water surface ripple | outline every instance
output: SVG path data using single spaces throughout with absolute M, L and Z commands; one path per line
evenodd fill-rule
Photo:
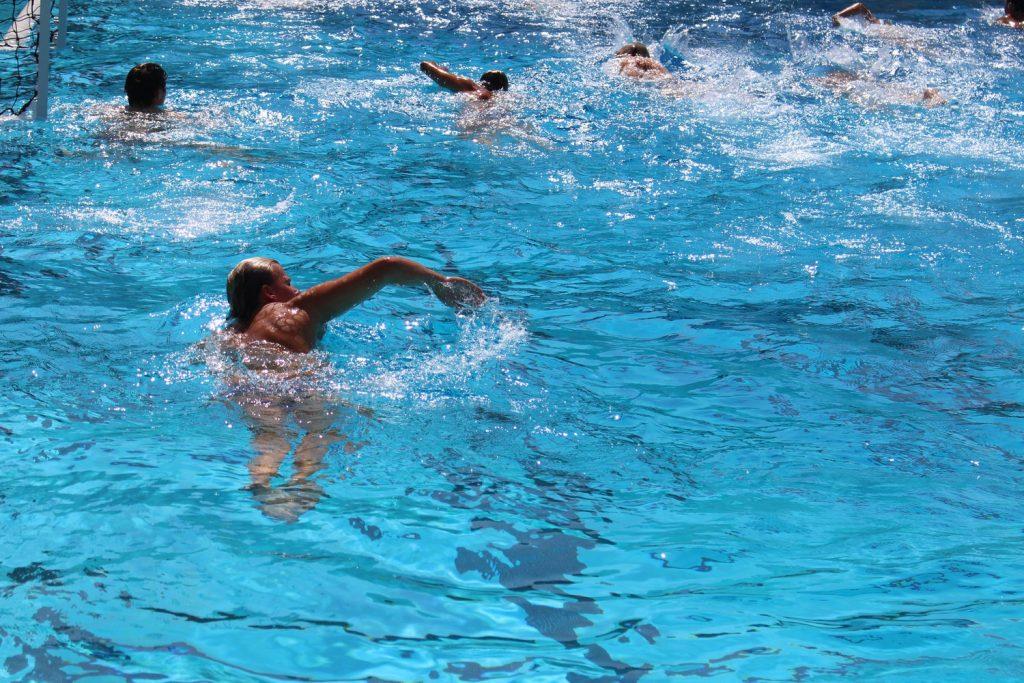
M 56 57 L 52 118 L 45 124 L 0 124 L 0 369 L 8 399 L 0 408 L 0 676 L 16 680 L 661 680 L 665 678 L 1003 680 L 1021 676 L 1024 286 L 1024 35 L 991 25 L 997 8 L 975 2 L 906 0 L 875 9 L 905 27 L 895 42 L 867 29 L 830 27 L 834 4 L 607 0 L 147 0 L 143 3 L 73 2 L 70 49 Z M 421 293 L 390 291 L 336 322 L 302 374 L 248 375 L 210 337 L 224 321 L 224 275 L 245 255 L 275 256 L 306 286 L 390 252 L 477 280 L 496 298 L 477 314 L 458 316 Z M 415 68 L 428 57 L 469 72 L 505 68 L 514 86 L 501 105 L 482 111 L 436 89 Z M 651 43 L 671 70 L 692 83 L 688 98 L 608 78 L 605 63 L 612 49 L 632 37 Z M 118 111 L 126 68 L 149 59 L 168 68 L 172 117 L 128 120 Z M 324 469 L 297 485 L 291 457 L 271 490 L 251 490 L 247 464 L 264 436 L 298 451 L 324 443 Z M 815 80 L 839 68 L 866 76 L 864 89 L 842 98 Z M 937 87 L 950 103 L 932 110 L 898 103 L 893 92 Z

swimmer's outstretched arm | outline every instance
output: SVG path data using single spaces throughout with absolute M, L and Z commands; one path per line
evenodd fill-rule
M 870 10 L 867 6 L 860 2 L 858 2 L 833 15 L 832 20 L 834 25 L 839 26 L 841 18 L 848 18 L 859 15 L 863 15 L 866 21 L 870 23 L 881 23 Z
M 420 70 L 426 74 L 439 85 L 449 90 L 456 92 L 473 92 L 479 89 L 479 85 L 471 79 L 454 74 L 446 69 L 431 61 L 425 61 L 420 63 Z
M 395 256 L 388 256 L 376 260 L 339 278 L 315 286 L 301 293 L 291 300 L 290 304 L 307 312 L 315 324 L 323 324 L 371 297 L 388 285 L 420 286 L 425 284 L 442 302 L 450 306 L 478 305 L 487 299 L 482 290 L 472 282 L 459 277 L 446 277 L 412 260 Z

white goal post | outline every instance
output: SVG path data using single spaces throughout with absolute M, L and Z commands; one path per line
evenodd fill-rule
M 33 119 L 42 120 L 47 117 L 49 96 L 51 43 L 59 50 L 66 45 L 68 17 L 67 0 L 27 0 L 19 12 L 3 16 L 2 11 L 9 1 L 11 9 L 16 9 L 18 0 L 0 0 L 0 22 L 5 18 L 11 22 L 5 27 L 0 45 L 0 111 L 24 117 L 31 107 Z M 30 69 L 33 62 L 35 66 L 34 87 L 28 87 L 32 76 Z M 53 18 L 56 22 L 54 33 Z M 3 85 L 8 85 L 5 92 Z

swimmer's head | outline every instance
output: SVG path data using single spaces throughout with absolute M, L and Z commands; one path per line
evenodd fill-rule
M 1015 21 L 1020 21 L 1024 20 L 1024 0 L 1006 0 L 1005 7 L 1006 16 L 1007 15 Z
M 153 63 L 145 63 L 136 66 L 130 70 L 126 78 L 124 89 L 129 101 L 129 106 L 138 109 L 145 109 L 160 106 L 165 102 L 167 74 L 159 64 Z
M 616 52 L 616 56 L 620 57 L 625 56 L 650 58 L 650 54 L 647 46 L 642 43 L 634 42 L 625 45 Z
M 227 296 L 230 307 L 229 317 L 242 325 L 248 325 L 259 310 L 268 303 L 289 301 L 300 292 L 291 285 L 291 280 L 277 260 L 261 257 L 255 257 L 244 260 L 235 266 L 227 278 Z
M 925 107 L 930 108 L 947 104 L 947 101 L 939 90 L 932 88 L 925 88 L 922 92 L 922 103 Z
M 499 90 L 508 90 L 509 82 L 505 73 L 495 70 L 484 73 L 479 79 L 487 89 L 492 92 Z

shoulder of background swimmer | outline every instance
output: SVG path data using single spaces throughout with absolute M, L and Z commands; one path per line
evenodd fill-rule
M 661 63 L 654 59 L 649 57 L 629 56 L 620 59 L 620 73 L 635 78 L 642 78 L 659 77 L 668 75 L 668 71 Z

